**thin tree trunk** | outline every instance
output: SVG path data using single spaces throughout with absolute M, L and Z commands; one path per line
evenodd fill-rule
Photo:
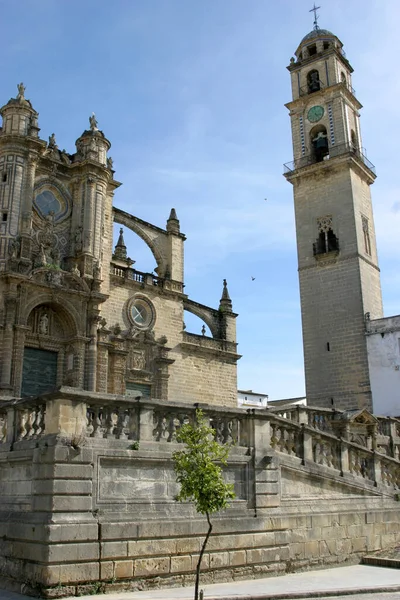
M 196 570 L 195 593 L 194 600 L 198 600 L 199 586 L 201 564 L 203 556 L 207 543 L 212 531 L 213 527 L 212 522 L 211 524 L 209 513 L 205 512 L 209 527 L 208 531 L 202 546 L 197 565 Z

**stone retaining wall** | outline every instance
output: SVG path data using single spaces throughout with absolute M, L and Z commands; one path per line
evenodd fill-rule
M 7 408 L 0 445 L 0 573 L 2 585 L 26 593 L 55 597 L 102 591 L 191 584 L 207 522 L 196 514 L 191 504 L 177 504 L 174 499 L 177 490 L 170 454 L 179 447 L 174 437 L 184 419 L 192 419 L 194 408 L 177 404 L 166 406 L 156 402 L 133 403 L 126 400 L 65 390 L 36 402 L 15 403 Z M 248 578 L 330 564 L 359 561 L 365 553 L 395 546 L 400 538 L 400 516 L 396 499 L 399 460 L 353 443 L 317 428 L 324 420 L 315 418 L 315 410 L 277 415 L 266 411 L 259 414 L 203 408 L 221 441 L 233 442 L 225 477 L 234 484 L 237 497 L 226 512 L 214 518 L 215 528 L 203 560 L 203 582 Z M 92 410 L 95 406 L 97 423 L 94 427 Z M 323 413 L 328 430 L 329 413 Z

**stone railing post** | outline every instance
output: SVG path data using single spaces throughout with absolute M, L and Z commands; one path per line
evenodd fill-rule
M 381 472 L 381 462 L 379 456 L 377 455 L 375 449 L 373 452 L 373 470 L 374 480 L 375 484 L 380 483 L 381 483 L 382 479 Z
M 308 410 L 305 408 L 299 405 L 298 407 L 297 405 L 298 417 L 298 423 L 308 425 Z
M 258 417 L 253 413 L 248 420 L 249 427 L 253 430 L 250 436 L 250 442 L 253 446 L 254 489 L 255 505 L 255 510 L 263 512 L 272 507 L 278 507 L 280 504 L 280 474 L 278 462 L 271 447 L 271 433 L 270 420 L 265 418 Z
M 15 408 L 8 408 L 7 411 L 6 438 L 6 442 L 10 444 L 11 444 L 15 441 L 16 437 L 15 424 Z
M 303 446 L 302 452 L 303 460 L 303 465 L 307 461 L 312 461 L 313 459 L 312 437 L 312 433 L 306 430 L 304 421 L 301 425 L 302 436 Z
M 59 434 L 69 436 L 80 436 L 85 434 L 87 423 L 87 406 L 86 402 L 75 401 L 64 398 L 47 400 L 46 404 L 45 429 L 45 434 Z
M 389 432 L 390 438 L 389 445 L 392 457 L 397 458 L 396 453 L 396 441 L 395 441 L 398 436 L 397 435 L 397 425 L 395 420 L 389 419 Z
M 264 456 L 267 451 L 271 450 L 270 440 L 271 436 L 270 427 L 270 422 L 265 419 L 257 419 L 255 416 L 252 420 L 248 419 L 248 426 L 253 425 L 253 436 L 250 432 L 249 438 L 250 437 L 249 444 L 254 446 L 256 456 Z M 255 440 L 250 440 L 252 436 Z
M 349 459 L 348 446 L 346 442 L 341 438 L 340 441 L 340 464 L 341 474 L 343 475 L 344 472 L 348 472 L 349 470 Z
M 153 406 L 147 405 L 139 404 L 139 441 L 153 441 L 153 431 L 154 427 L 153 418 Z

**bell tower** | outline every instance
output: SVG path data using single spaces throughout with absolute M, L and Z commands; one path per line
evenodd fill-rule
M 346 409 L 372 406 L 365 328 L 365 319 L 382 317 L 382 300 L 370 188 L 376 177 L 374 167 L 366 157 L 362 147 L 359 120 L 359 112 L 362 107 L 352 86 L 352 68 L 343 50 L 343 45 L 336 35 L 318 27 L 316 18 L 313 30 L 303 38 L 288 66 L 291 77 L 292 101 L 286 105 L 290 113 L 294 161 L 285 165 L 285 177 L 293 185 L 295 212 L 307 399 L 310 405 Z

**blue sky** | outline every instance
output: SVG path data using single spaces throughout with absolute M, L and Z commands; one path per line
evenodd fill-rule
M 18 0 L 0 0 L 2 49 L 2 104 L 16 94 L 16 83 L 24 81 L 27 96 L 39 112 L 40 135 L 45 139 L 55 131 L 58 146 L 72 153 L 75 140 L 88 125 L 88 117 L 94 111 L 105 134 L 111 143 L 116 178 L 124 184 L 115 194 L 115 205 L 163 228 L 171 207 L 175 207 L 187 240 L 185 246 L 185 290 L 193 300 L 218 307 L 223 278 L 227 279 L 234 310 L 240 314 L 237 323 L 239 351 L 243 356 L 238 367 L 238 387 L 268 393 L 272 399 L 304 394 L 303 362 L 292 189 L 282 175 L 282 164 L 292 159 L 290 124 L 284 104 L 291 99 L 289 74 L 286 67 L 300 40 L 312 27 L 311 0 L 201 0 L 95 0 Z M 319 25 L 334 32 L 341 40 L 354 70 L 353 85 L 362 104 L 362 135 L 369 159 L 377 166 L 378 178 L 372 189 L 386 315 L 400 313 L 399 227 L 400 213 L 398 146 L 398 29 L 400 6 L 397 0 L 322 0 Z M 125 237 L 137 270 L 150 271 L 156 266 L 148 249 L 132 234 Z M 188 330 L 199 333 L 203 323 L 188 319 Z

